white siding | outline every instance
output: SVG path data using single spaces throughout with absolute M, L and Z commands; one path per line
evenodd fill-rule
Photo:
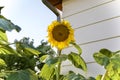
M 94 52 L 98 51 L 102 48 L 106 48 L 111 50 L 114 51 L 119 50 L 120 48 L 120 0 L 63 0 L 63 19 L 68 20 L 71 24 L 75 30 L 75 37 L 76 41 L 81 47 L 83 51 L 82 55 L 86 62 L 92 62 L 94 61 L 93 56 L 92 58 Z M 95 63 L 89 63 L 88 66 L 88 71 L 86 75 L 87 76 L 96 76 L 96 75 L 104 73 L 104 68 L 99 65 Z M 65 62 L 63 64 L 62 73 L 66 73 L 68 70 L 72 70 L 78 72 L 82 72 L 77 69 L 73 68 L 73 66 L 71 66 L 71 63 Z M 63 53 L 68 53 L 71 51 L 77 51 L 72 47 L 68 47 L 67 49 L 63 50 Z
M 74 72 L 82 74 L 86 77 L 90 77 L 92 75 L 97 76 L 97 74 L 102 73 L 104 72 L 104 68 L 102 66 L 102 69 L 100 65 L 99 67 L 99 65 L 95 63 L 90 63 L 92 64 L 88 64 L 87 67 L 88 67 L 88 71 L 86 73 L 79 69 L 74 67 L 73 65 L 68 65 L 61 68 L 62 69 L 62 73 L 67 73 L 67 71 L 74 71 Z M 98 71 L 99 69 L 99 73 Z M 100 71 L 100 69 L 101 69 L 101 70 Z

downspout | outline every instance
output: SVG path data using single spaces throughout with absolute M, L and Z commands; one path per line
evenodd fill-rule
M 46 0 L 42 0 L 43 3 L 54 13 L 57 17 L 57 21 L 61 21 L 61 15 L 59 11 L 49 2 Z

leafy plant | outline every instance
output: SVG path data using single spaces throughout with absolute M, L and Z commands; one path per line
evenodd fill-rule
M 102 67 L 103 65 L 106 70 L 105 74 L 103 75 L 98 75 L 96 79 L 97 80 L 119 80 L 120 78 L 120 62 L 119 64 L 120 60 L 120 51 L 113 52 L 107 49 L 101 49 L 99 52 L 95 53 L 94 52 L 94 56 L 93 54 L 94 58 L 98 64 L 102 65 Z

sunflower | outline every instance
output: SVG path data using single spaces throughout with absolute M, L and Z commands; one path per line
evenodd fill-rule
M 56 21 L 53 21 L 48 27 L 48 42 L 54 47 L 56 47 L 60 50 L 68 46 L 70 42 L 74 41 L 74 31 L 71 26 L 69 22 L 64 20 L 60 22 Z

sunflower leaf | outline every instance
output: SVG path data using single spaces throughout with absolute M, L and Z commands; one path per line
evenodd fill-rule
M 119 80 L 120 78 L 120 70 L 119 72 L 120 68 L 120 62 L 119 64 L 120 60 L 120 53 L 117 54 L 115 54 L 112 58 L 111 56 L 110 62 L 107 66 L 106 68 L 107 70 L 106 75 L 108 76 L 104 76 L 104 79 L 108 79 L 109 78 L 111 80 Z
M 113 54 L 110 50 L 106 49 L 104 49 L 104 48 L 99 51 L 99 52 L 106 56 L 110 58 L 110 56 L 111 58 Z
M 32 70 L 28 69 L 26 70 L 21 70 L 13 73 L 8 76 L 7 80 L 38 80 L 38 78 Z
M 68 55 L 68 59 L 72 62 L 73 65 L 74 63 L 74 66 L 81 69 L 85 71 L 87 71 L 87 67 L 85 62 L 82 57 L 77 54 L 73 52 L 72 52 Z
M 44 55 L 40 57 L 39 60 L 40 62 L 44 62 L 48 56 L 49 55 Z
M 50 67 L 51 64 L 54 64 L 58 62 L 58 57 L 49 57 L 46 61 L 46 65 L 47 63 Z
M 60 62 L 65 61 L 68 57 L 68 55 L 63 54 L 62 53 L 59 57 Z
M 85 77 L 79 74 L 77 74 L 72 71 L 71 71 L 66 75 L 64 76 L 63 80 L 86 80 Z
M 82 54 L 82 50 L 79 45 L 73 42 L 70 42 L 70 44 L 72 44 L 78 51 L 79 55 L 81 55 Z
M 97 75 L 96 80 L 101 80 L 102 76 L 103 75 Z
M 106 69 L 106 67 L 110 62 L 110 58 L 112 57 L 113 53 L 110 51 L 106 49 L 101 49 L 100 51 L 93 54 L 93 56 L 97 63 L 105 67 Z
M 52 80 L 52 79 L 54 75 L 55 70 L 53 66 L 52 65 L 50 66 L 46 64 L 43 66 L 43 67 L 39 76 L 41 76 L 39 77 L 43 79 L 41 80 Z
M 99 64 L 105 67 L 109 64 L 110 61 L 108 57 L 107 57 L 101 53 L 94 53 L 93 58 L 94 56 L 95 61 Z

